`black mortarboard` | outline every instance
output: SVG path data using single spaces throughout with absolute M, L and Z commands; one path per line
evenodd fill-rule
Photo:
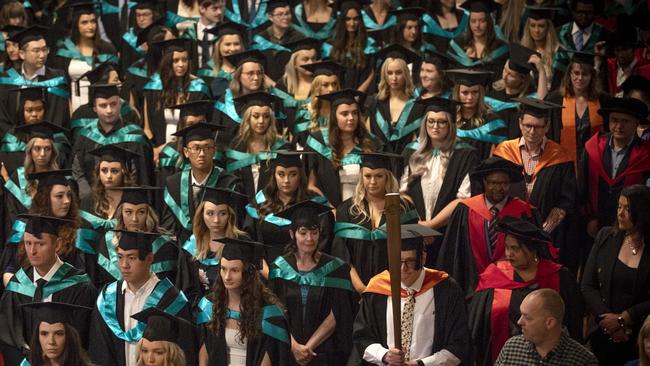
M 160 187 L 150 186 L 133 186 L 129 187 L 111 187 L 106 189 L 111 190 L 120 190 L 124 193 L 122 193 L 121 203 L 127 203 L 135 205 L 143 204 L 145 203 L 151 205 L 152 199 L 151 201 L 152 192 L 157 191 L 161 189 Z
M 274 215 L 292 221 L 292 229 L 296 229 L 301 227 L 305 227 L 311 229 L 320 228 L 320 221 L 319 216 L 325 213 L 330 212 L 332 208 L 329 206 L 318 203 L 311 200 L 306 200 L 295 204 Z
M 92 14 L 97 13 L 97 7 L 102 4 L 97 2 L 91 2 L 83 1 L 81 2 L 75 2 L 68 4 L 64 5 L 65 8 L 71 8 L 73 13 L 82 14 Z
M 0 31 L 4 32 L 7 34 L 7 38 L 11 40 L 12 37 L 17 33 L 23 30 L 24 28 L 25 27 L 16 26 L 8 24 L 1 28 Z
M 289 2 L 284 0 L 266 0 L 267 6 L 266 10 L 268 14 L 270 14 L 277 8 L 290 6 Z
M 375 152 L 371 153 L 361 153 L 362 162 L 361 163 L 361 167 L 366 167 L 372 169 L 386 169 L 390 171 L 392 167 L 392 161 L 398 159 L 403 159 L 402 155 L 392 153 L 384 152 Z
M 94 149 L 88 152 L 90 154 L 99 157 L 100 161 L 109 162 L 120 162 L 124 167 L 127 162 L 140 156 L 138 153 L 125 149 L 118 145 L 111 144 L 109 145 L 104 145 Z
M 256 268 L 261 270 L 261 259 L 263 255 L 263 248 L 266 247 L 262 243 L 238 239 L 228 238 L 223 238 L 218 241 L 225 245 L 222 251 L 222 258 L 229 260 L 240 260 L 246 264 L 250 264 Z
M 457 113 L 457 107 L 460 103 L 451 99 L 444 98 L 438 97 L 432 97 L 424 99 L 417 99 L 416 103 L 423 105 L 425 109 L 424 110 L 423 115 L 430 111 L 437 112 L 445 112 L 450 113 L 452 117 L 452 121 L 455 121 L 456 111 Z
M 68 186 L 70 183 L 70 181 L 67 177 L 72 175 L 72 169 L 58 169 L 60 170 L 55 170 L 40 172 L 36 172 L 28 174 L 28 179 L 38 181 L 38 186 L 41 187 L 56 185 L 63 185 Z
M 81 315 L 80 313 L 92 311 L 92 308 L 66 303 L 56 302 L 37 302 L 35 303 L 26 303 L 19 305 L 25 309 L 29 309 L 34 316 L 33 329 L 38 329 L 38 325 L 42 322 L 45 322 L 49 324 L 61 323 L 65 323 L 72 326 L 73 321 Z
M 14 128 L 14 132 L 17 133 L 24 134 L 32 138 L 36 137 L 49 139 L 53 140 L 56 133 L 64 133 L 68 132 L 68 130 L 57 125 L 51 123 L 47 121 L 42 121 L 37 123 L 18 126 Z
M 237 212 L 241 212 L 242 208 L 247 204 L 248 198 L 247 196 L 238 192 L 232 190 L 221 188 L 216 188 L 205 186 L 201 188 L 203 188 L 201 201 L 205 201 L 210 202 L 216 205 L 226 204 L 231 207 Z
M 153 23 L 137 32 L 136 46 L 137 45 L 138 46 L 144 43 L 149 39 L 149 35 L 153 29 L 164 24 L 164 17 L 160 17 L 152 22 Z
M 389 11 L 389 15 L 393 15 L 396 16 L 398 21 L 403 20 L 419 20 L 426 12 L 426 10 L 420 7 L 407 7 L 399 9 L 393 9 Z
M 499 6 L 494 0 L 466 0 L 460 7 L 465 9 L 471 12 L 478 12 L 491 13 L 497 10 Z
M 174 39 L 152 42 L 152 46 L 156 47 L 164 53 L 173 52 L 173 51 L 177 52 L 186 51 L 189 53 L 191 48 L 191 40 L 184 38 L 174 38 Z
M 521 182 L 524 178 L 522 167 L 508 160 L 499 157 L 493 156 L 482 161 L 475 167 L 471 174 L 472 178 L 482 178 L 490 174 L 497 172 L 503 172 L 509 175 L 511 183 Z
M 339 104 L 351 104 L 356 103 L 361 107 L 366 96 L 366 94 L 357 90 L 353 89 L 346 89 L 327 94 L 316 96 L 319 98 L 330 102 L 330 107 L 333 111 Z
M 205 115 L 208 121 L 209 120 L 213 109 L 214 103 L 212 100 L 199 100 L 195 101 L 189 102 L 182 104 L 176 105 L 169 108 L 176 109 L 180 110 L 179 116 L 179 120 L 187 116 L 196 116 Z
M 345 68 L 336 62 L 329 60 L 324 61 L 303 65 L 301 67 L 313 73 L 313 77 L 321 75 L 331 76 L 334 75 L 341 79 L 344 72 L 345 72 Z
M 160 233 L 144 232 L 137 231 L 119 230 L 115 230 L 113 231 L 120 234 L 119 240 L 117 246 L 121 249 L 126 251 L 131 250 L 138 250 L 143 252 L 148 253 L 152 252 L 152 243 L 161 235 Z
M 638 36 L 636 28 L 632 24 L 626 23 L 619 23 L 619 24 L 615 32 L 611 33 L 608 38 L 606 44 L 606 50 L 609 54 L 614 55 L 614 50 L 617 48 L 634 48 L 642 46 L 638 40 Z
M 197 140 L 201 140 L 214 139 L 216 132 L 223 129 L 223 126 L 210 123 L 197 123 L 176 132 L 171 135 L 183 138 L 183 146 L 186 146 L 189 142 Z
M 413 63 L 419 60 L 419 56 L 417 54 L 403 46 L 398 44 L 392 44 L 376 52 L 376 57 L 384 62 L 388 58 L 398 58 L 404 60 L 408 64 Z
M 307 154 L 313 154 L 313 152 L 303 151 L 296 151 L 280 150 L 275 152 L 277 155 L 273 161 L 275 166 L 279 166 L 287 168 L 290 167 L 304 167 L 303 162 L 300 155 Z
M 552 239 L 542 229 L 525 219 L 512 217 L 513 216 L 506 216 L 497 220 L 496 230 L 512 236 L 522 242 L 528 247 L 536 252 L 538 256 L 544 259 L 550 259 L 551 257 L 548 248 L 548 244 Z
M 313 38 L 306 37 L 285 44 L 282 46 L 289 48 L 292 53 L 302 50 L 309 50 L 313 49 L 320 53 L 320 41 Z
M 527 97 L 521 98 L 514 98 L 512 99 L 520 103 L 520 107 L 519 107 L 523 114 L 528 114 L 538 118 L 549 117 L 551 111 L 555 109 L 562 108 L 562 105 L 560 105 L 543 100 L 535 98 Z
M 276 96 L 269 93 L 259 91 L 240 96 L 234 99 L 235 104 L 238 108 L 243 111 L 252 106 L 266 106 L 272 109 L 276 109 L 279 104 L 281 100 Z
M 618 112 L 633 116 L 643 121 L 648 117 L 648 108 L 645 103 L 635 98 L 619 98 L 615 97 L 613 98 L 606 98 L 601 101 L 601 107 L 598 111 L 599 114 L 606 117 L 612 112 Z
M 595 54 L 591 53 L 567 49 L 560 49 L 559 52 L 567 52 L 572 55 L 570 60 L 575 63 L 594 66 L 595 62 L 594 63 Z
M 90 86 L 90 92 L 93 96 L 92 98 L 93 102 L 96 98 L 103 98 L 107 99 L 117 95 L 119 95 L 118 85 L 114 84 L 101 83 L 97 83 Z
M 510 48 L 509 65 L 510 69 L 521 74 L 528 74 L 535 69 L 534 65 L 528 62 L 531 55 L 536 54 L 541 57 L 540 54 L 533 50 L 516 43 L 511 43 Z
M 625 94 L 635 90 L 641 91 L 645 93 L 650 93 L 650 80 L 647 79 L 640 75 L 631 75 L 624 81 L 621 87 Z
M 451 70 L 446 70 L 445 72 L 451 79 L 454 83 L 467 86 L 473 86 L 478 85 L 487 86 L 492 77 L 492 72 L 475 70 L 467 69 L 453 69 Z
M 249 50 L 241 52 L 225 56 L 228 61 L 236 68 L 247 62 L 253 62 L 258 63 L 264 66 L 265 62 L 265 56 L 261 51 L 257 50 Z
M 132 9 L 149 9 L 156 10 L 158 9 L 157 4 L 158 2 L 162 2 L 163 1 L 153 0 L 132 0 L 135 4 Z
M 117 70 L 117 66 L 114 62 L 110 61 L 106 61 L 96 66 L 91 70 L 79 77 L 80 80 L 86 77 L 91 84 L 102 83 L 106 83 L 108 80 L 108 73 L 112 70 Z
M 337 0 L 328 4 L 332 6 L 335 11 L 345 16 L 346 11 L 353 8 L 359 10 L 363 8 L 364 6 L 368 5 L 372 2 L 368 0 L 359 0 L 355 1 L 351 0 Z
M 45 36 L 50 29 L 43 26 L 37 25 L 33 25 L 29 27 L 17 32 L 7 40 L 20 44 L 19 45 L 20 49 L 27 43 L 32 41 L 36 41 L 41 39 L 45 39 Z
M 150 342 L 161 341 L 165 341 L 177 344 L 181 338 L 192 332 L 193 324 L 184 319 L 175 316 L 167 313 L 155 307 L 150 307 L 130 316 L 134 319 L 142 323 L 146 324 L 142 337 Z
M 442 235 L 437 231 L 422 225 L 416 224 L 408 224 L 400 226 L 401 232 L 400 231 L 401 241 L 401 251 L 405 251 L 416 250 L 416 269 L 420 269 L 421 267 L 422 260 L 421 260 L 424 247 L 424 243 L 426 239 Z
M 217 39 L 225 35 L 239 35 L 243 38 L 247 32 L 247 28 L 243 25 L 233 22 L 229 21 L 225 21 L 220 23 L 209 29 L 205 30 L 205 32 L 214 35 Z
M 60 227 L 65 224 L 73 223 L 73 221 L 50 216 L 35 214 L 20 214 L 16 217 L 26 220 L 25 232 L 33 235 L 39 238 L 44 233 L 58 236 Z
M 450 65 L 457 65 L 457 62 L 447 55 L 436 50 L 427 50 L 424 55 L 424 58 L 421 59 L 421 63 L 428 63 L 436 65 L 440 71 L 446 70 L 452 66 Z
M 528 11 L 529 18 L 536 20 L 540 20 L 545 19 L 552 20 L 556 10 L 562 10 L 559 8 L 555 8 L 538 6 L 534 5 L 526 5 L 525 7 Z
M 33 101 L 39 100 L 44 101 L 46 100 L 46 87 L 32 86 L 27 87 L 10 89 L 11 91 L 15 91 L 19 93 L 20 101 L 28 100 Z

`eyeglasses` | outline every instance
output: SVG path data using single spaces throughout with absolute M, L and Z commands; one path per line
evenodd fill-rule
M 29 52 L 36 55 L 42 54 L 41 53 L 45 55 L 49 54 L 50 50 L 50 48 L 48 47 L 45 47 L 41 48 L 36 48 L 28 50 L 28 52 Z
M 211 146 L 190 146 L 186 147 L 190 152 L 194 154 L 198 154 L 202 152 L 208 154 L 214 151 L 215 150 L 215 146 L 213 145 L 209 145 Z
M 427 119 L 426 122 L 427 125 L 432 127 L 438 125 L 436 126 L 442 127 L 446 127 L 449 123 L 449 121 L 448 120 L 438 119 Z
M 521 127 L 525 130 L 529 131 L 534 130 L 542 130 L 547 127 L 545 126 L 547 125 L 535 125 L 525 124 L 521 124 Z
M 417 261 L 415 260 L 404 260 L 399 262 L 401 267 L 405 265 L 409 269 L 416 269 L 417 263 Z
M 272 14 L 273 17 L 277 17 L 280 18 L 284 17 L 286 18 L 291 17 L 291 12 L 279 12 Z
M 261 77 L 263 73 L 259 70 L 257 71 L 251 71 L 243 73 L 241 74 L 243 75 L 250 79 L 251 78 L 252 78 L 255 76 Z

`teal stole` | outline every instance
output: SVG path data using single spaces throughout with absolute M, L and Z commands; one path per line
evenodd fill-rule
M 193 234 L 183 243 L 182 248 L 184 250 L 194 258 L 196 259 L 197 253 L 196 242 L 196 238 L 194 234 Z M 211 267 L 217 266 L 220 262 L 219 258 L 205 258 L 198 261 L 205 266 Z
M 23 359 L 19 366 L 31 366 L 30 362 L 25 358 L 26 359 Z
M 287 227 L 291 225 L 292 221 L 288 219 L 276 216 L 272 212 L 264 216 L 264 221 L 279 227 Z M 247 215 L 256 220 L 260 220 L 260 216 L 256 208 L 249 203 L 245 208 Z M 262 189 L 256 194 L 255 199 L 256 203 L 258 206 L 262 204 L 267 200 Z M 310 199 L 311 201 L 322 204 L 328 204 L 327 198 L 323 196 L 315 196 Z
M 67 90 L 67 82 L 64 76 L 53 77 L 53 78 L 41 81 L 31 81 L 27 80 L 14 69 L 7 70 L 7 76 L 0 78 L 0 84 L 7 85 L 11 85 L 19 87 L 31 87 L 31 86 L 47 88 L 48 93 L 64 98 L 69 98 L 69 94 Z
M 387 122 L 377 107 L 375 115 L 375 119 L 378 126 L 385 138 L 391 142 L 399 140 L 418 129 L 420 127 L 422 118 L 417 118 L 409 123 L 407 122 L 416 99 L 412 98 L 407 101 L 404 108 L 401 112 L 398 120 L 394 127 L 391 127 L 390 122 Z
M 308 138 L 306 144 L 317 153 L 322 156 L 328 160 L 332 161 L 332 153 L 331 146 L 329 146 L 328 131 L 325 129 L 320 129 L 325 143 L 324 144 L 315 138 L 311 134 Z M 359 155 L 363 151 L 356 145 L 347 155 L 340 160 L 341 165 L 361 164 L 361 156 Z
M 253 50 L 266 51 L 291 52 L 292 51 L 288 48 L 278 43 L 274 43 L 258 34 L 253 37 L 252 46 L 249 48 Z
M 509 48 L 507 44 L 505 44 L 493 51 L 487 56 L 481 59 L 474 61 L 470 58 L 469 58 L 465 52 L 456 41 L 452 39 L 449 44 L 451 49 L 447 51 L 447 55 L 454 59 L 458 63 L 466 67 L 473 67 L 485 64 L 491 62 L 500 57 L 504 55 L 508 52 Z
M 458 23 L 458 27 L 452 31 L 443 29 L 440 25 L 430 14 L 426 13 L 422 18 L 423 24 L 423 33 L 428 33 L 440 37 L 448 39 L 453 39 L 459 36 L 464 33 L 467 28 L 469 21 L 469 13 L 467 10 L 463 10 L 463 15 Z
M 0 143 L 0 152 L 25 152 L 26 148 L 26 144 L 11 133 L 7 132 L 2 139 Z
M 92 118 L 77 118 L 70 121 L 71 128 L 76 136 L 76 130 L 84 128 L 98 122 L 98 117 Z M 120 99 L 122 102 L 122 106 L 120 112 L 120 117 L 126 117 L 132 110 L 128 102 L 121 98 Z
M 116 337 L 126 342 L 134 343 L 140 340 L 143 334 L 145 328 L 145 324 L 140 322 L 133 328 L 127 331 L 123 330 L 117 317 L 117 292 L 121 290 L 117 288 L 119 281 L 115 281 L 108 285 L 105 291 L 100 293 L 96 303 L 97 309 L 107 326 Z M 160 280 L 152 292 L 147 299 L 142 310 L 152 307 L 160 308 L 159 303 L 163 297 L 174 286 L 167 278 Z M 177 315 L 189 302 L 181 290 L 175 300 L 162 310 L 167 313 L 173 315 Z
M 292 131 L 295 134 L 299 134 L 308 131 L 309 127 L 311 124 L 311 115 L 305 106 L 296 112 L 295 118 L 295 122 Z M 318 124 L 318 128 L 326 128 L 328 123 L 329 118 L 327 117 L 319 116 L 317 119 Z
M 188 21 L 196 22 L 200 19 L 197 17 L 185 17 L 181 16 L 176 13 L 171 11 L 167 11 L 165 14 L 165 26 L 172 29 L 176 28 L 176 25 L 183 22 Z
M 116 224 L 116 220 L 112 219 L 104 219 L 89 212 L 84 210 L 80 210 L 79 213 L 81 218 L 90 224 L 94 230 L 102 229 L 105 230 L 110 230 L 114 229 Z
M 30 195 L 26 191 L 27 186 L 28 182 L 25 172 L 24 167 L 17 167 L 16 174 L 18 180 L 18 184 L 10 179 L 5 183 L 5 189 L 11 193 L 15 197 L 18 202 L 28 209 L 32 206 L 32 199 Z
M 237 23 L 241 24 L 248 27 L 252 29 L 260 26 L 268 20 L 267 15 L 267 10 L 268 2 L 265 1 L 260 3 L 256 14 L 254 18 L 250 23 L 243 20 L 238 4 L 238 0 L 231 0 L 232 10 L 224 6 L 224 16 L 231 21 Z
M 232 161 L 227 164 L 226 171 L 230 173 L 249 166 L 259 163 L 264 160 L 269 161 L 275 159 L 277 155 L 276 151 L 289 143 L 283 139 L 278 139 L 273 145 L 269 151 L 263 151 L 256 153 L 249 153 L 231 149 L 226 150 L 226 157 Z
M 43 298 L 45 298 L 55 294 L 61 291 L 81 283 L 89 283 L 90 279 L 87 274 L 82 274 L 65 277 L 74 267 L 69 264 L 64 262 L 62 266 L 58 269 L 50 280 L 43 286 Z M 33 298 L 37 287 L 34 283 L 28 276 L 22 268 L 15 274 L 15 277 L 7 285 L 6 290 L 12 292 L 28 297 Z
M 77 60 L 86 62 L 89 65 L 93 67 L 95 58 L 92 56 L 83 56 L 70 38 L 66 38 L 57 42 L 58 49 L 56 55 L 64 58 Z M 97 59 L 97 63 L 101 63 L 109 61 L 116 63 L 118 62 L 116 55 L 108 54 L 99 54 L 96 59 Z
M 214 107 L 216 109 L 223 113 L 231 119 L 238 124 L 241 124 L 241 118 L 237 112 L 235 107 L 234 100 L 232 92 L 229 87 L 224 94 L 224 101 L 222 102 L 219 100 L 216 101 Z
M 164 194 L 164 201 L 172 212 L 182 227 L 186 230 L 191 231 L 191 222 L 189 206 L 189 194 L 191 178 L 191 169 L 187 169 L 182 171 L 181 172 L 180 183 L 179 202 L 177 203 L 170 193 L 167 187 L 165 187 Z M 207 179 L 206 186 L 214 187 L 216 184 L 223 169 L 215 166 Z
M 109 136 L 105 136 L 99 129 L 97 125 L 90 125 L 80 130 L 80 135 L 92 141 L 97 144 L 104 146 L 105 145 L 131 142 L 140 143 L 144 143 L 146 142 L 143 131 L 138 125 L 132 124 L 128 124 L 114 132 Z
M 379 25 L 376 21 L 372 19 L 368 13 L 364 10 L 361 10 L 361 15 L 363 22 L 367 29 L 372 30 L 384 30 L 388 29 L 397 24 L 396 20 L 396 16 L 392 15 L 385 21 L 383 25 Z
M 196 78 L 191 80 L 188 86 L 187 92 L 201 93 L 207 95 L 210 93 L 208 88 L 204 81 L 200 78 Z M 156 91 L 162 91 L 163 87 L 162 81 L 160 77 L 160 74 L 156 72 L 150 76 L 149 81 L 144 85 L 143 90 Z
M 75 243 L 75 248 L 86 254 L 93 255 L 97 254 L 93 246 L 96 241 L 98 236 L 96 231 L 92 229 L 86 228 L 78 228 L 76 232 Z
M 196 317 L 196 324 L 201 325 L 206 323 L 210 321 L 212 317 L 212 307 L 213 303 L 205 297 L 202 297 L 197 306 L 199 311 Z
M 493 112 L 499 112 L 508 109 L 516 108 L 519 106 L 519 102 L 510 102 L 502 101 L 491 97 L 485 96 L 484 101 Z M 536 91 L 527 96 L 527 98 L 536 98 Z
M 312 100 L 309 97 L 305 99 L 296 99 L 291 95 L 284 91 L 273 86 L 269 91 L 269 93 L 278 97 L 281 99 L 285 108 L 297 108 L 307 104 Z M 277 114 L 275 118 L 278 118 Z
M 17 219 L 12 226 L 11 231 L 11 235 L 7 240 L 7 244 L 13 244 L 15 245 L 19 244 L 22 240 L 24 233 L 26 225 L 26 222 L 19 219 Z
M 130 66 L 127 70 L 127 72 L 135 76 L 142 78 L 148 78 L 147 73 L 147 67 L 145 64 L 144 67 L 140 68 L 135 66 Z
M 387 239 L 386 223 L 378 228 L 372 230 L 358 224 L 347 222 L 336 222 L 334 229 L 335 236 L 347 239 L 370 241 Z M 400 223 L 404 224 L 418 218 L 418 213 L 414 210 L 410 210 L 400 214 Z
M 330 38 L 333 34 L 336 23 L 335 15 L 336 17 L 335 10 L 333 13 L 334 17 L 330 18 L 328 22 L 318 31 L 314 31 L 305 19 L 304 14 L 303 4 L 298 4 L 294 9 L 294 15 L 293 19 L 299 23 L 297 24 L 292 24 L 292 27 L 303 34 L 308 37 L 313 38 L 320 40 L 324 40 Z
M 146 54 L 146 52 L 142 47 L 137 45 L 137 35 L 136 35 L 133 27 L 130 27 L 127 32 L 123 34 L 122 38 L 124 42 L 130 46 L 132 50 L 136 53 L 137 56 L 142 57 Z
M 506 127 L 505 122 L 501 119 L 496 119 L 491 121 L 490 121 L 479 127 L 472 129 L 468 130 L 462 129 L 457 129 L 457 137 L 459 138 L 479 141 L 482 142 L 497 144 L 506 140 L 508 138 L 505 136 L 500 136 L 491 134 L 498 129 Z
M 352 291 L 353 289 L 350 279 L 327 277 L 330 274 L 341 267 L 345 264 L 341 259 L 335 258 L 321 267 L 304 274 L 302 274 L 289 264 L 284 257 L 280 256 L 275 259 L 274 263 L 277 268 L 272 269 L 269 274 L 269 280 L 277 278 L 283 279 L 287 281 L 293 282 L 301 286 L 323 287 L 328 288 L 342 289 Z

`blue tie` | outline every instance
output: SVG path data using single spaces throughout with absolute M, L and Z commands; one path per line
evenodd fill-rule
M 576 49 L 576 50 L 580 51 L 583 49 L 584 45 L 583 31 L 582 30 L 578 30 L 575 41 Z

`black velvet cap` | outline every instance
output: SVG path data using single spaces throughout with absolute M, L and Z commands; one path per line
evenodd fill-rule
M 28 179 L 38 181 L 38 186 L 41 187 L 56 185 L 60 185 L 69 186 L 71 182 L 67 177 L 72 176 L 72 169 L 60 169 L 59 170 L 55 170 L 40 172 L 31 173 L 28 175 Z
M 374 152 L 372 153 L 360 153 L 362 160 L 361 167 L 366 167 L 372 169 L 378 169 L 382 168 L 390 171 L 392 166 L 392 161 L 403 158 L 402 155 L 392 153 L 384 152 Z
M 33 325 L 35 330 L 38 329 L 38 325 L 42 322 L 45 322 L 49 324 L 64 323 L 71 325 L 74 319 L 78 317 L 83 313 L 92 311 L 92 308 L 72 304 L 57 302 L 37 302 L 35 303 L 26 303 L 19 305 L 24 309 L 29 309 L 34 316 L 34 321 Z
M 148 253 L 152 252 L 152 244 L 161 234 L 158 233 L 134 231 L 122 230 L 114 230 L 115 233 L 119 233 L 120 237 L 118 243 L 119 248 L 126 251 L 136 249 Z
M 73 221 L 50 216 L 35 214 L 20 214 L 16 217 L 26 220 L 25 232 L 40 238 L 42 233 L 58 236 L 59 230 L 62 225 L 73 223 Z
M 236 68 L 247 62 L 253 62 L 261 64 L 263 66 L 265 66 L 265 56 L 261 51 L 257 50 L 249 50 L 241 52 L 225 56 L 228 61 Z
M 100 7 L 102 3 L 96 2 L 81 1 L 83 2 L 72 2 L 74 3 L 64 5 L 65 8 L 70 8 L 73 13 L 80 14 L 96 14 L 99 5 Z
M 252 106 L 266 106 L 271 108 L 275 110 L 281 101 L 278 97 L 269 93 L 259 91 L 240 96 L 233 99 L 237 107 L 243 111 Z
M 155 307 L 150 307 L 131 316 L 133 319 L 146 324 L 142 337 L 151 342 L 160 341 L 165 341 L 178 344 L 181 338 L 188 335 L 195 326 L 186 320 L 167 313 Z
M 90 92 L 93 96 L 93 102 L 97 98 L 103 98 L 107 99 L 119 95 L 119 90 L 118 85 L 114 84 L 100 83 L 95 83 L 90 86 Z
M 317 96 L 317 97 L 330 102 L 330 109 L 331 107 L 334 111 L 338 105 L 343 104 L 350 104 L 357 103 L 361 109 L 364 100 L 367 94 L 354 89 L 346 89 L 327 94 Z
M 416 62 L 419 60 L 419 56 L 417 54 L 403 46 L 398 44 L 392 44 L 386 47 L 385 47 L 380 50 L 375 54 L 378 59 L 382 60 L 382 64 L 388 58 L 398 58 L 404 60 L 408 64 Z
M 33 41 L 37 41 L 41 39 L 46 39 L 45 36 L 48 32 L 49 28 L 39 25 L 33 25 L 29 27 L 17 32 L 11 36 L 8 40 L 19 44 L 20 49 L 29 42 Z
M 267 6 L 266 10 L 268 14 L 270 14 L 277 8 L 290 6 L 290 2 L 283 0 L 266 0 Z
M 25 29 L 24 27 L 16 26 L 8 24 L 1 28 L 0 31 L 7 33 L 7 37 L 9 40 L 17 33 Z
M 370 4 L 372 2 L 369 0 L 359 0 L 355 1 L 351 0 L 335 0 L 334 2 L 330 2 L 328 5 L 333 7 L 336 12 L 342 13 L 344 16 L 348 9 L 355 9 L 360 10 L 365 6 Z M 361 16 L 361 14 L 358 15 Z
M 444 71 L 451 79 L 454 83 L 467 86 L 473 86 L 478 85 L 487 86 L 492 77 L 493 73 L 492 72 L 475 70 L 467 69 L 453 69 L 449 70 Z
M 88 153 L 92 155 L 100 158 L 100 163 L 101 161 L 108 162 L 120 162 L 124 167 L 130 161 L 140 156 L 138 153 L 125 149 L 118 145 L 113 144 L 111 145 L 104 145 L 90 151 Z
M 243 209 L 248 201 L 248 197 L 245 195 L 235 191 L 227 189 L 221 188 L 216 188 L 204 186 L 202 192 L 202 196 L 201 201 L 205 201 L 210 202 L 216 205 L 226 204 L 232 208 L 236 213 L 241 213 Z
M 460 7 L 465 9 L 471 12 L 480 12 L 491 13 L 497 10 L 499 6 L 494 0 L 466 0 Z
M 601 101 L 601 107 L 598 111 L 599 114 L 607 118 L 611 112 L 618 112 L 633 116 L 643 121 L 648 117 L 648 108 L 645 103 L 635 98 L 606 98 Z
M 331 76 L 334 75 L 341 79 L 346 69 L 338 63 L 330 60 L 303 65 L 301 67 L 313 73 L 313 77 L 321 75 Z
M 275 166 L 279 166 L 287 168 L 290 167 L 296 167 L 303 168 L 304 166 L 303 162 L 301 158 L 302 155 L 310 155 L 316 153 L 309 151 L 295 151 L 283 150 L 274 151 L 277 155 L 273 162 Z
M 437 231 L 422 225 L 416 224 L 408 224 L 406 225 L 401 225 L 400 229 L 401 243 L 401 251 L 405 251 L 416 250 L 416 269 L 421 269 L 422 255 L 424 248 L 425 240 L 442 234 Z
M 533 50 L 516 43 L 511 43 L 510 48 L 509 65 L 510 69 L 521 74 L 528 74 L 535 69 L 534 65 L 528 62 L 529 58 L 534 54 L 536 54 L 541 57 L 540 54 Z
M 292 53 L 297 52 L 301 50 L 310 50 L 314 49 L 318 54 L 321 48 L 320 45 L 320 41 L 313 38 L 306 37 L 284 44 L 284 46 L 290 49 Z
M 151 45 L 159 49 L 164 53 L 173 52 L 173 51 L 177 52 L 186 51 L 189 53 L 191 49 L 191 40 L 184 38 L 174 38 L 176 39 L 165 40 L 154 42 L 153 41 Z
M 535 98 L 525 97 L 523 98 L 514 98 L 512 99 L 520 103 L 520 109 L 524 114 L 528 114 L 538 118 L 548 117 L 551 111 L 555 109 L 562 108 L 562 105 L 557 104 Z
M 557 10 L 562 10 L 559 8 L 545 7 L 533 5 L 525 5 L 525 7 L 529 12 L 529 17 L 535 20 L 539 20 L 546 19 L 551 20 Z
M 32 124 L 27 124 L 18 126 L 14 128 L 14 133 L 24 134 L 32 138 L 36 137 L 54 140 L 54 135 L 58 133 L 64 133 L 68 132 L 68 130 L 60 126 L 54 124 L 48 121 L 42 121 Z
M 210 100 L 198 100 L 181 104 L 175 105 L 169 108 L 176 109 L 180 109 L 179 119 L 188 116 L 199 116 L 203 115 L 206 116 L 206 119 L 209 120 L 214 106 L 214 101 Z
M 106 83 L 108 78 L 108 73 L 112 70 L 117 71 L 117 66 L 114 62 L 110 61 L 106 61 L 96 66 L 91 70 L 82 75 L 79 79 L 86 77 L 91 84 L 101 83 L 102 82 Z
M 247 30 L 246 26 L 234 22 L 228 21 L 224 21 L 205 31 L 206 32 L 213 35 L 217 38 L 219 38 L 225 35 L 239 35 L 243 40 L 245 33 L 246 35 Z
M 641 91 L 646 93 L 650 93 L 650 81 L 642 76 L 638 75 L 631 75 L 624 81 L 621 87 L 626 94 L 632 91 L 636 90 Z
M 538 256 L 548 260 L 551 257 L 547 246 L 552 240 L 549 235 L 540 228 L 527 220 L 509 216 L 498 219 L 496 226 L 496 230 L 512 236 L 516 238 L 518 241 L 522 242 L 528 247 L 536 252 Z
M 426 12 L 425 8 L 417 7 L 407 7 L 399 9 L 393 9 L 389 11 L 389 15 L 393 15 L 396 16 L 398 21 L 403 20 L 419 20 Z
M 135 205 L 143 204 L 145 203 L 151 205 L 152 201 L 150 198 L 153 192 L 163 189 L 161 187 L 151 186 L 132 186 L 130 187 L 111 187 L 106 189 L 111 190 L 119 190 L 123 192 L 121 200 L 121 203 L 127 203 Z
M 437 112 L 446 112 L 451 114 L 453 122 L 455 118 L 457 111 L 457 107 L 460 103 L 451 99 L 449 99 L 438 97 L 431 97 L 424 99 L 417 99 L 416 103 L 423 105 L 425 109 L 424 110 L 423 115 L 430 111 Z
M 183 129 L 176 132 L 171 135 L 183 138 L 183 146 L 186 146 L 189 142 L 197 140 L 201 140 L 214 139 L 217 131 L 224 129 L 224 126 L 210 123 L 198 123 L 191 126 L 186 127 Z
M 18 91 L 19 95 L 21 101 L 29 100 L 30 101 L 35 101 L 37 100 L 46 101 L 46 87 L 31 86 L 29 87 L 11 89 L 11 91 Z
M 488 175 L 497 172 L 503 172 L 509 175 L 512 184 L 524 180 L 523 169 L 521 166 L 500 157 L 493 156 L 484 160 L 477 165 L 471 174 L 472 178 L 483 178 Z
M 263 250 L 265 246 L 264 244 L 257 242 L 245 240 L 228 238 L 223 238 L 218 240 L 225 246 L 222 251 L 222 258 L 229 260 L 240 260 L 246 264 L 250 264 L 256 268 L 261 270 L 261 260 L 263 256 Z
M 324 214 L 331 211 L 332 207 L 315 202 L 311 200 L 306 200 L 295 204 L 276 214 L 276 216 L 284 218 L 292 221 L 292 229 L 297 229 L 301 227 L 305 227 L 309 229 L 313 229 L 320 228 L 320 215 Z

